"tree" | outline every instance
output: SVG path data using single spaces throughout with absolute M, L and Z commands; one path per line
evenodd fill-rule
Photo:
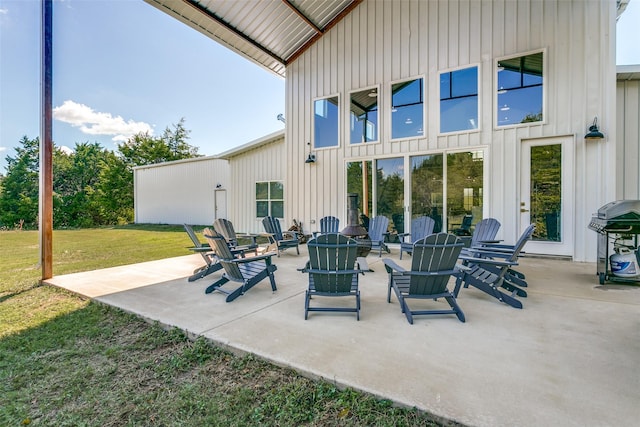
M 25 135 L 20 141 L 21 147 L 15 148 L 16 156 L 12 157 L 8 156 L 5 158 L 7 163 L 7 173 L 1 184 L 0 197 L 0 224 L 11 227 L 23 220 L 26 226 L 37 227 L 39 202 L 38 196 L 39 186 L 39 138 L 30 139 Z

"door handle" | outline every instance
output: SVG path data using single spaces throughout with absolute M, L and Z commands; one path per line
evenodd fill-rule
M 529 212 L 529 210 L 524 208 L 521 208 L 520 211 L 521 213 L 528 212 Z

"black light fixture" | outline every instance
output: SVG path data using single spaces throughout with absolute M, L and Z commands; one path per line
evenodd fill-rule
M 309 154 L 306 160 L 305 159 L 305 163 L 309 164 L 310 163 L 315 163 L 316 161 L 316 159 L 315 154 L 309 153 Z
M 600 132 L 598 128 L 597 121 L 597 117 L 594 117 L 593 123 L 592 124 L 589 128 L 589 132 L 585 135 L 585 139 L 603 139 L 604 137 L 603 133 Z

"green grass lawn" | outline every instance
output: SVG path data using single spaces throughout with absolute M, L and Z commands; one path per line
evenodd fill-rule
M 305 378 L 288 369 L 275 366 L 250 356 L 237 357 L 203 339 L 190 340 L 179 330 L 165 330 L 115 308 L 105 306 L 53 287 L 40 285 L 38 233 L 34 231 L 0 231 L 0 425 L 91 426 L 234 426 L 257 425 L 289 426 L 342 425 L 409 426 L 442 425 L 428 415 L 415 410 L 396 407 L 389 402 L 352 390 L 342 390 L 330 383 Z M 181 227 L 161 226 L 128 226 L 110 228 L 54 231 L 54 275 L 97 269 L 189 254 L 190 240 Z

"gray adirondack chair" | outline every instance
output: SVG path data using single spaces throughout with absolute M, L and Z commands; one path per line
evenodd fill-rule
M 461 224 L 459 224 L 459 227 L 455 228 L 452 229 L 451 232 L 459 236 L 471 236 L 471 228 L 473 219 L 473 215 L 464 215 Z
M 457 276 L 456 263 L 461 250 L 464 244 L 456 235 L 444 233 L 436 233 L 414 242 L 411 270 L 407 270 L 388 258 L 382 259 L 389 276 L 387 301 L 391 303 L 391 291 L 393 290 L 409 323 L 413 325 L 413 315 L 428 315 L 455 314 L 461 322 L 465 322 L 465 315 L 457 303 L 455 294 L 448 290 L 448 282 L 451 276 Z M 450 306 L 446 309 L 428 309 L 412 310 L 409 306 L 407 300 L 412 299 L 431 299 L 436 300 L 442 297 Z
M 385 244 L 384 240 L 388 233 L 388 229 L 389 219 L 386 217 L 381 215 L 373 218 L 369 221 L 368 234 L 369 238 L 371 241 L 372 249 L 378 249 L 379 253 L 380 258 L 383 250 L 384 250 L 388 253 L 390 253 L 389 247 Z
M 189 282 L 195 281 L 221 269 L 222 268 L 208 243 L 204 243 L 200 241 L 191 225 L 183 224 L 184 228 L 192 242 L 194 246 L 188 249 L 194 252 L 200 254 L 205 262 L 205 265 L 194 270 L 192 275 L 188 279 Z
M 320 232 L 313 232 L 314 238 L 322 234 L 335 233 L 339 233 L 339 224 L 340 222 L 338 218 L 334 216 L 326 216 L 322 218 L 321 217 L 320 221 Z
M 522 234 L 515 245 L 499 245 L 502 247 L 494 247 L 474 248 L 474 256 L 461 255 L 462 264 L 459 268 L 460 272 L 457 279 L 454 293 L 457 297 L 462 285 L 466 288 L 472 286 L 515 308 L 522 308 L 522 302 L 515 297 L 527 297 L 527 292 L 521 288 L 526 286 L 514 279 L 517 272 L 511 269 L 518 264 L 518 258 L 526 243 L 531 237 L 535 229 L 535 225 L 531 223 Z M 506 293 L 503 289 L 510 292 Z
M 470 247 L 485 245 L 491 243 L 495 243 L 494 240 L 501 226 L 500 222 L 494 218 L 484 218 L 476 224 L 474 231 L 471 238 Z
M 287 231 L 283 233 L 279 220 L 276 218 L 271 216 L 263 217 L 262 223 L 266 233 L 267 233 L 271 245 L 275 245 L 277 249 L 277 256 L 280 257 L 280 252 L 289 248 L 295 248 L 299 256 L 299 246 L 298 233 L 294 231 Z
M 241 258 L 235 258 L 223 236 L 210 229 L 206 229 L 204 236 L 215 251 L 219 263 L 225 271 L 221 278 L 207 287 L 204 293 L 208 294 L 216 291 L 227 295 L 226 302 L 230 302 L 246 292 L 264 279 L 269 278 L 271 284 L 272 292 L 277 290 L 274 273 L 277 269 L 276 265 L 272 264 L 271 259 L 274 253 L 268 253 L 260 256 L 256 256 Z M 230 282 L 240 284 L 235 287 L 229 288 L 223 286 Z
M 355 312 L 358 321 L 361 306 L 358 285 L 358 276 L 365 271 L 358 268 L 357 253 L 358 246 L 355 240 L 337 233 L 330 233 L 320 235 L 307 243 L 309 254 L 309 260 L 306 266 L 301 271 L 309 275 L 309 284 L 305 298 L 305 321 L 308 317 L 308 313 L 312 311 L 317 312 Z M 316 296 L 329 297 L 355 297 L 355 307 L 337 306 L 311 306 L 311 299 Z
M 233 250 L 241 250 L 245 252 L 251 251 L 255 252 L 258 247 L 255 237 L 253 238 L 251 243 L 246 245 L 239 245 L 237 235 L 233 226 L 232 222 L 226 219 L 220 218 L 213 223 L 213 227 L 215 231 L 223 237 L 229 246 Z
M 401 240 L 400 255 L 401 260 L 403 252 L 412 253 L 413 243 L 434 233 L 435 220 L 427 216 L 421 216 L 413 219 L 411 223 L 411 233 L 406 233 L 398 234 L 398 236 Z

